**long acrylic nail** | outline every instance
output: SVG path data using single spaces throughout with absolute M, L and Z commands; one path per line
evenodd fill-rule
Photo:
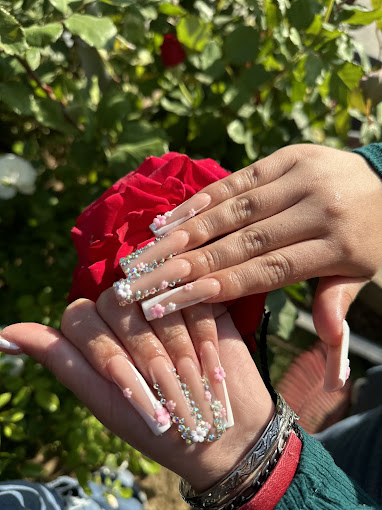
M 122 279 L 114 283 L 113 287 L 119 304 L 123 306 L 156 294 L 162 290 L 173 287 L 183 279 L 189 275 L 191 271 L 191 265 L 186 259 L 177 259 L 167 262 L 169 263 L 160 267 L 155 271 L 143 275 L 137 279 Z
M 11 351 L 21 350 L 19 346 L 14 343 L 9 341 L 5 339 L 0 336 L 0 350 L 4 350 Z
M 150 227 L 150 228 L 156 236 L 162 236 L 171 229 L 178 226 L 199 213 L 209 205 L 211 201 L 210 195 L 203 193 L 198 193 L 182 204 L 171 211 L 169 211 L 162 215 L 157 215 Z
M 145 246 L 126 256 L 120 259 L 119 263 L 122 269 L 128 278 L 132 279 L 140 277 L 144 273 L 152 272 L 155 269 L 163 265 L 165 261 L 170 259 L 176 254 L 185 248 L 189 240 L 189 233 L 183 230 L 180 230 L 160 238 L 159 237 L 149 243 Z
M 122 391 L 126 399 L 140 415 L 155 435 L 160 435 L 169 429 L 171 425 L 170 415 L 162 405 L 155 397 L 145 380 L 139 372 L 129 360 L 121 355 L 117 355 L 110 359 L 107 365 L 107 369 L 110 375 Z
M 216 279 L 208 278 L 184 285 L 147 300 L 142 303 L 142 309 L 148 321 L 159 318 L 174 312 L 211 298 L 217 295 L 220 291 L 220 284 Z
M 326 366 L 324 382 L 324 390 L 328 392 L 337 391 L 343 387 L 350 374 L 350 368 L 348 356 L 350 330 L 347 321 L 343 320 L 343 331 L 341 343 L 337 346 L 329 346 L 327 354 Z
M 203 369 L 203 371 L 209 382 L 209 388 L 206 392 L 208 396 L 213 399 L 214 398 L 221 402 L 222 405 L 225 410 L 226 427 L 228 428 L 234 426 L 234 419 L 226 384 L 225 380 L 226 376 L 225 370 L 221 365 L 217 351 L 213 343 L 209 341 L 202 342 L 200 349 L 200 357 Z

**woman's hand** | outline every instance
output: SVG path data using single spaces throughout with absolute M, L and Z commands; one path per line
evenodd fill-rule
M 194 281 L 194 290 L 187 295 L 171 291 L 144 302 L 144 311 L 149 320 L 153 318 L 152 305 L 162 305 L 164 314 L 198 301 L 221 302 L 251 294 L 264 292 L 314 277 L 320 277 L 313 313 L 317 332 L 327 344 L 337 346 L 341 341 L 343 320 L 350 304 L 359 290 L 376 272 L 382 261 L 382 182 L 363 158 L 356 154 L 313 145 L 295 145 L 278 150 L 274 154 L 207 187 L 189 200 L 166 215 L 157 217 L 151 227 L 156 235 L 170 234 L 138 257 L 138 262 L 148 262 L 176 252 L 181 253 L 138 281 L 135 288 L 162 290 L 161 282 L 184 283 Z
M 203 490 L 211 486 L 231 470 L 260 436 L 273 413 L 273 403 L 243 342 L 223 306 L 206 304 L 188 308 L 183 314 L 177 312 L 163 319 L 147 323 L 138 305 L 122 308 L 117 305 L 111 289 L 102 294 L 96 304 L 82 298 L 68 306 L 62 320 L 62 332 L 37 324 L 15 324 L 4 329 L 1 333 L 2 338 L 20 349 L 7 349 L 2 345 L 1 350 L 10 353 L 24 352 L 49 368 L 64 385 L 74 392 L 106 427 L 139 450 L 185 478 L 197 489 Z M 185 383 L 204 419 L 212 424 L 209 434 L 216 434 L 211 406 L 215 398 L 221 401 L 223 411 L 216 416 L 228 427 L 219 440 L 209 443 L 194 443 L 190 446 L 181 438 L 177 422 L 170 427 L 169 412 L 173 409 L 174 415 L 184 419 L 184 425 L 195 431 L 196 425 L 179 382 Z M 208 391 L 201 380 L 202 373 L 209 376 Z M 154 384 L 159 385 L 160 396 L 152 389 Z M 158 402 L 161 397 L 166 399 L 164 407 Z M 216 322 L 212 313 L 212 305 L 215 315 L 221 314 Z M 204 432 L 199 430 L 201 438 Z M 174 368 L 179 375 L 178 380 Z

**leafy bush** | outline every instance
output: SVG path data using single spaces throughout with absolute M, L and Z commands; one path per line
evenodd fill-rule
M 374 0 L 375 11 L 366 12 L 351 2 L 315 0 L 259 0 L 183 1 L 181 6 L 161 1 L 107 0 L 3 0 L 0 15 L 0 152 L 14 154 L 30 162 L 37 171 L 37 183 L 32 172 L 26 188 L 19 183 L 17 166 L 0 171 L 0 223 L 2 232 L 0 256 L 1 324 L 33 320 L 58 328 L 76 259 L 68 233 L 82 209 L 125 173 L 135 168 L 147 155 L 159 155 L 170 149 L 196 157 L 214 157 L 226 168 L 235 170 L 285 145 L 305 141 L 343 147 L 353 117 L 361 122 L 362 142 L 378 140 L 381 135 L 382 107 L 358 87 L 361 77 L 371 69 L 367 59 L 348 35 L 348 29 L 382 19 L 381 0 Z M 4 394 L 0 395 L 2 448 L 0 468 L 2 478 L 42 475 L 41 463 L 52 456 L 62 459 L 57 469 L 76 472 L 83 482 L 92 470 L 104 462 L 118 463 L 127 455 L 134 466 L 151 467 L 144 459 L 118 439 L 108 434 L 55 379 L 34 361 L 21 359 L 19 368 L 3 357 L 0 372 Z M 179 41 L 186 53 L 178 52 L 179 65 L 172 67 L 162 45 L 165 34 L 172 34 L 173 43 Z M 354 63 L 355 49 L 360 54 L 360 63 Z

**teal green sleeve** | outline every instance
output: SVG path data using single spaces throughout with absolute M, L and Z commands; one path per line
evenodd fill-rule
M 382 176 L 382 143 L 374 143 L 367 146 L 356 149 L 352 151 L 363 156 L 368 162 L 374 170 L 378 173 L 381 178 Z
M 367 510 L 371 509 L 376 510 L 381 508 L 335 464 L 333 459 L 319 442 L 307 434 L 304 430 L 300 429 L 303 436 L 303 445 L 299 464 L 295 475 L 284 496 L 275 508 L 276 510 Z

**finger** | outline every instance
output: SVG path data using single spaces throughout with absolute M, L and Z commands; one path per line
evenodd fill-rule
M 172 266 L 179 258 L 188 262 L 191 267 L 190 274 L 182 281 L 193 281 L 204 275 L 210 275 L 218 271 L 235 266 L 271 251 L 295 244 L 312 238 L 323 237 L 327 230 L 327 224 L 321 220 L 314 205 L 310 206 L 309 202 L 305 201 L 296 204 L 278 214 L 252 224 L 210 244 L 198 249 L 177 256 L 174 260 L 167 263 L 165 269 L 170 277 L 172 273 Z
M 316 293 L 313 308 L 313 318 L 316 329 L 319 336 L 328 346 L 327 360 L 324 384 L 325 391 L 336 391 L 343 387 L 350 373 L 348 356 L 349 342 L 349 328 L 345 319 L 348 309 L 359 291 L 368 281 L 362 278 L 347 278 L 336 276 L 320 279 Z
M 164 326 L 159 328 L 161 336 L 160 340 L 152 329 L 136 306 L 122 308 L 117 305 L 113 293 L 110 289 L 102 294 L 97 302 L 97 309 L 102 318 L 120 340 L 134 361 L 135 365 L 144 376 L 150 386 L 155 388 L 164 410 L 159 418 L 164 420 L 171 416 L 172 421 L 180 427 L 179 432 L 188 432 L 180 429 L 190 429 L 189 434 L 181 437 L 189 442 L 191 432 L 199 426 L 203 420 L 203 415 L 199 418 L 199 412 L 190 413 L 190 408 L 194 409 L 198 406 L 191 401 L 197 402 L 191 396 L 204 394 L 199 363 L 192 344 L 181 316 L 171 319 L 168 327 Z M 118 358 L 118 367 L 115 362 L 109 362 L 109 370 L 113 369 L 115 376 L 122 372 L 123 359 Z M 175 368 L 180 370 L 179 374 L 175 372 Z M 169 414 L 165 414 L 166 408 Z
M 200 420 L 212 424 L 212 415 L 210 407 L 210 399 L 205 399 L 205 384 L 203 381 L 203 372 L 192 341 L 181 313 L 177 312 L 161 320 L 152 321 L 151 325 L 172 360 L 180 379 L 181 384 L 186 386 L 182 387 L 186 392 L 194 409 L 197 408 L 196 414 L 201 416 Z M 190 422 L 188 426 L 195 425 L 191 420 L 185 420 Z
M 224 201 L 273 181 L 291 169 L 296 162 L 296 152 L 291 147 L 282 149 L 267 157 L 223 179 L 208 186 L 181 205 L 164 215 L 157 216 L 150 227 L 156 236 L 162 236 L 170 230 L 180 225 L 186 221 L 190 220 L 187 226 L 192 222 L 191 218 L 201 212 L 214 207 Z
M 115 383 L 120 389 L 123 395 L 129 403 L 142 418 L 155 435 L 160 435 L 169 429 L 171 425 L 168 413 L 164 411 L 159 401 L 154 395 L 146 381 L 136 367 L 133 360 L 128 351 L 111 329 L 102 319 L 97 312 L 96 305 L 91 300 L 80 299 L 68 306 L 63 316 L 61 328 L 66 337 L 83 355 L 100 375 Z M 143 348 L 147 348 L 147 342 L 143 342 Z M 155 355 L 164 358 L 159 353 L 160 349 Z M 156 340 L 155 335 L 151 332 L 151 337 Z M 145 340 L 144 335 L 141 340 Z
M 148 321 L 157 317 L 157 313 L 160 312 L 160 318 L 177 310 L 181 310 L 197 303 L 206 302 L 223 302 L 253 294 L 263 293 L 313 277 L 318 273 L 325 275 L 335 270 L 337 261 L 335 255 L 328 248 L 325 240 L 318 238 L 297 243 L 262 255 L 240 264 L 210 274 L 193 282 L 176 288 L 143 302 L 142 309 Z M 317 253 L 327 253 L 327 257 L 317 260 Z
M 188 235 L 187 252 L 206 243 L 259 221 L 275 215 L 292 207 L 306 195 L 306 188 L 297 184 L 293 172 L 287 174 L 270 183 L 234 196 L 201 213 L 191 220 L 179 230 L 170 233 L 170 235 L 181 232 Z M 184 247 L 179 244 L 178 252 L 184 251 Z
M 101 376 L 91 365 L 77 348 L 60 332 L 52 328 L 38 324 L 30 323 L 22 323 L 6 327 L 1 333 L 2 337 L 18 346 L 22 352 L 32 357 L 51 371 L 59 381 L 75 394 L 103 423 L 121 437 L 126 439 L 126 423 L 123 419 L 124 411 L 121 407 L 121 420 L 125 422 L 124 426 L 112 423 L 111 412 L 105 413 L 105 408 L 109 410 L 113 403 L 119 402 L 119 406 L 123 398 L 116 386 Z M 135 426 L 139 425 L 139 420 L 129 416 L 133 431 Z M 108 405 L 104 406 L 106 401 Z

